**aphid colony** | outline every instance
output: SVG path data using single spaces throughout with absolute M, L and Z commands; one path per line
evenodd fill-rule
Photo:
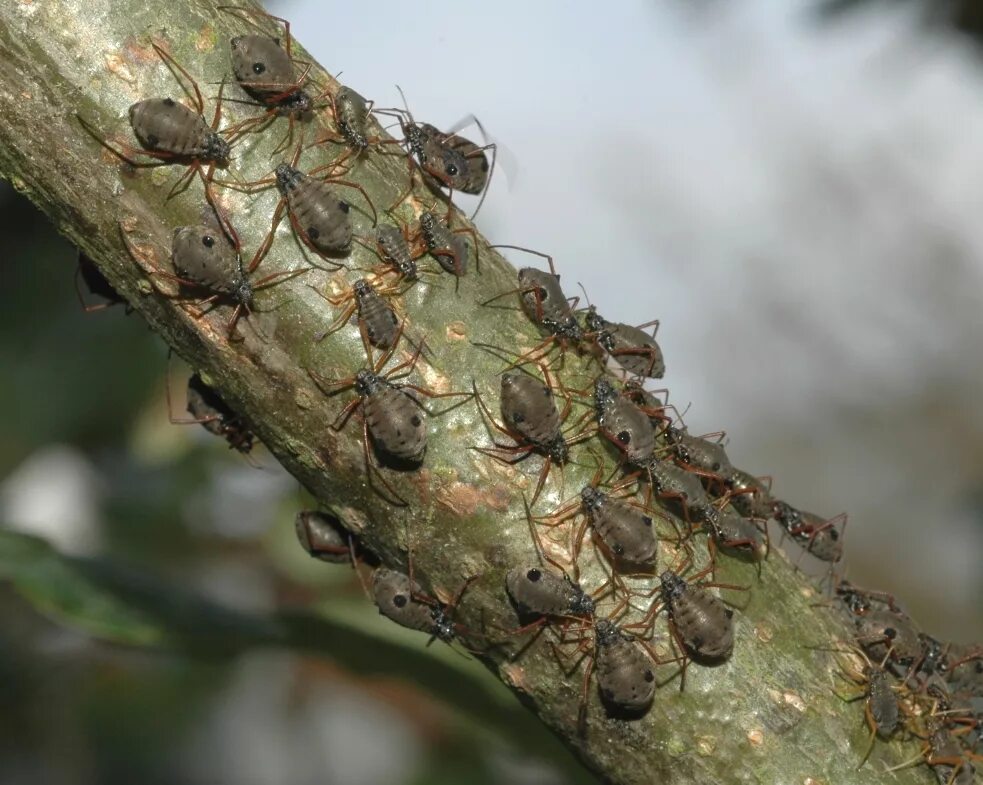
M 732 464 L 721 442 L 689 434 L 675 410 L 643 385 L 665 374 L 664 358 L 653 332 L 603 318 L 592 305 L 583 310 L 563 291 L 551 257 L 532 250 L 549 268 L 519 268 L 515 286 L 481 305 L 510 298 L 540 332 L 541 342 L 522 354 L 475 342 L 473 351 L 487 351 L 508 362 L 493 386 L 499 397 L 497 414 L 473 381 L 468 391 L 438 392 L 408 380 L 426 348 L 416 341 L 411 358 L 388 367 L 406 333 L 400 296 L 420 282 L 422 273 L 479 274 L 477 237 L 471 228 L 452 226 L 452 193 L 484 194 L 494 169 L 494 145 L 481 145 L 414 119 L 408 110 L 379 110 L 350 87 L 316 87 L 309 70 L 292 58 L 288 23 L 271 16 L 285 26 L 284 42 L 263 33 L 238 35 L 230 40 L 231 74 L 257 112 L 236 125 L 220 128 L 224 79 L 211 123 L 205 122 L 202 93 L 186 70 L 157 42 L 152 46 L 192 99 L 193 109 L 170 98 L 148 98 L 130 106 L 129 121 L 140 148 L 110 144 L 83 120 L 98 141 L 135 167 L 179 163 L 188 167 L 171 192 L 183 191 L 198 175 L 215 221 L 173 229 L 172 270 L 157 273 L 174 280 L 202 305 L 230 305 L 228 336 L 233 341 L 239 316 L 253 310 L 256 293 L 321 265 L 282 270 L 253 281 L 285 213 L 302 247 L 338 270 L 357 241 L 379 256 L 379 267 L 354 279 L 342 295 L 321 295 L 339 314 L 312 341 L 329 340 L 355 318 L 366 356 L 365 366 L 343 379 L 326 378 L 316 367 L 306 371 L 325 395 L 349 394 L 333 426 L 339 430 L 357 412 L 368 482 L 391 505 L 409 504 L 384 477 L 383 467 L 414 472 L 426 463 L 429 411 L 420 398 L 460 397 L 459 405 L 475 406 L 493 439 L 470 447 L 492 461 L 513 465 L 538 455 L 540 470 L 524 510 L 537 561 L 511 565 L 496 590 L 511 601 L 517 624 L 497 634 L 461 628 L 454 614 L 475 577 L 463 583 L 449 604 L 428 595 L 412 575 L 375 565 L 370 592 L 382 615 L 443 641 L 480 638 L 483 647 L 504 646 L 517 658 L 546 630 L 563 667 L 583 668 L 580 719 L 585 722 L 592 680 L 608 714 L 629 720 L 644 715 L 656 697 L 658 666 L 679 665 L 681 687 L 690 661 L 706 666 L 725 662 L 739 645 L 733 610 L 712 589 L 748 590 L 711 581 L 720 555 L 760 564 L 769 555 L 769 520 L 813 557 L 834 565 L 841 558 L 846 515 L 826 519 L 773 497 L 769 484 Z M 846 679 L 862 689 L 866 721 L 874 734 L 919 733 L 926 741 L 925 759 L 952 782 L 971 781 L 979 717 L 969 706 L 983 699 L 983 651 L 942 644 L 917 630 L 889 597 L 838 582 L 834 601 L 858 628 L 853 645 L 867 657 L 861 670 L 843 668 Z M 362 185 L 344 178 L 368 155 L 404 157 L 410 182 L 390 210 L 407 201 L 418 179 L 448 204 L 446 213 L 422 210 L 415 226 L 384 222 Z M 337 518 L 314 511 L 297 514 L 296 533 L 307 553 L 326 562 L 378 563 Z M 289 131 L 275 153 L 296 149 L 267 177 L 252 183 L 218 181 L 214 170 L 229 167 L 245 135 L 268 130 L 283 116 Z M 217 186 L 252 194 L 275 188 L 279 195 L 268 233 L 245 263 L 241 241 L 215 194 Z M 198 422 L 246 453 L 254 440 L 246 424 L 195 374 L 188 386 L 189 422 Z M 562 473 L 574 450 L 599 466 L 591 482 L 553 509 L 534 514 L 551 471 Z M 567 390 L 557 376 L 571 353 L 586 359 L 596 373 L 587 389 Z M 589 590 L 579 584 L 578 559 L 591 546 L 609 571 L 605 584 Z M 343 147 L 334 162 L 305 170 L 300 165 L 302 151 L 331 144 Z M 353 222 L 353 207 L 338 187 L 360 192 L 373 227 L 361 235 Z M 94 293 L 112 303 L 119 299 L 90 263 L 80 263 L 81 274 Z M 369 128 L 373 112 L 396 117 L 404 139 L 392 141 Z M 246 8 L 224 7 L 244 23 L 261 29 L 264 15 Z M 617 462 L 621 478 L 603 480 L 604 450 Z M 709 567 L 695 553 L 696 535 L 708 537 Z M 552 556 L 558 535 L 569 545 L 567 563 Z M 304 135 L 311 124 L 319 135 L 305 147 Z M 660 543 L 671 543 L 672 557 L 661 556 Z M 909 722 L 913 705 L 928 707 Z M 437 268 L 420 266 L 428 254 Z

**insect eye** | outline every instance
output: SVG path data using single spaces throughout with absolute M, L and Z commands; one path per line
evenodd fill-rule
M 884 633 L 888 639 L 892 640 L 897 636 L 897 631 L 893 628 L 885 628 Z
M 539 569 L 532 568 L 528 571 L 526 575 L 527 579 L 532 582 L 538 582 L 541 577 L 541 573 Z
M 548 299 L 548 291 L 544 288 L 541 287 L 537 289 L 537 295 L 540 301 L 544 301 Z
M 265 64 L 261 62 L 256 62 L 252 64 L 252 69 L 255 74 L 261 74 L 265 72 L 266 68 Z
M 346 202 L 343 201 L 339 202 L 339 207 L 343 212 L 347 214 L 350 209 L 350 205 Z
M 616 545 L 613 549 L 615 554 L 621 557 L 624 553 L 624 547 L 621 545 Z
M 648 527 L 652 526 L 653 522 L 652 518 L 645 515 L 642 519 L 643 523 Z
M 458 174 L 458 169 L 456 165 L 448 164 L 445 170 L 447 175 L 454 176 Z
M 627 431 L 622 431 L 617 434 L 617 440 L 623 444 L 628 444 L 631 440 L 631 434 Z
M 209 235 L 202 236 L 202 243 L 206 248 L 210 248 L 214 246 L 215 241 L 213 237 Z
M 407 596 L 399 594 L 393 598 L 393 604 L 398 608 L 402 608 L 406 606 L 407 602 Z

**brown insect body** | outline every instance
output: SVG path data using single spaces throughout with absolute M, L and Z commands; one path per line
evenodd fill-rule
M 833 562 L 839 561 L 842 556 L 843 545 L 839 529 L 832 522 L 810 512 L 799 510 L 782 501 L 775 501 L 773 505 L 773 516 L 790 535 L 812 555 L 824 561 Z
M 588 331 L 595 334 L 595 339 L 620 366 L 629 374 L 650 378 L 663 378 L 665 371 L 665 365 L 661 349 L 655 339 L 639 328 L 627 324 L 610 322 L 599 316 L 594 307 L 590 305 L 585 320 Z
M 733 550 L 745 555 L 751 559 L 757 561 L 765 558 L 767 546 L 761 532 L 753 522 L 727 510 L 723 510 L 712 516 L 706 521 L 706 525 L 717 546 L 726 550 Z
M 534 268 L 527 267 L 518 270 L 518 278 L 520 286 L 520 299 L 524 312 L 537 325 L 551 334 L 577 342 L 583 338 L 583 331 L 575 317 L 568 301 L 559 284 L 559 276 Z
M 144 100 L 133 104 L 129 109 L 129 120 L 134 133 L 141 144 L 150 151 L 170 153 L 180 158 L 213 162 L 221 166 L 227 165 L 230 157 L 230 147 L 228 142 L 208 125 L 202 116 L 184 105 L 169 98 Z
M 665 428 L 665 435 L 667 440 L 673 447 L 677 458 L 682 463 L 721 478 L 732 475 L 734 469 L 722 445 L 699 437 L 692 436 L 683 428 L 670 427 Z
M 530 613 L 551 616 L 593 616 L 595 609 L 594 600 L 566 575 L 559 575 L 539 567 L 513 567 L 506 575 L 506 585 L 507 591 L 521 613 Z
M 369 114 L 368 101 L 355 90 L 346 86 L 342 86 L 333 98 L 335 117 L 339 131 L 350 147 L 357 151 L 365 150 L 369 145 L 367 126 Z
M 612 442 L 623 454 L 628 463 L 636 466 L 645 464 L 652 456 L 656 448 L 655 432 L 647 415 L 627 398 L 616 392 L 610 382 L 602 378 L 595 383 L 594 397 L 596 418 L 602 434 Z
M 313 103 L 310 97 L 297 83 L 291 58 L 278 40 L 265 35 L 253 34 L 233 37 L 230 42 L 232 68 L 236 81 L 247 93 L 261 103 L 276 109 L 277 114 L 303 116 L 312 111 Z
M 441 606 L 428 604 L 416 598 L 422 594 L 422 590 L 418 583 L 402 573 L 381 567 L 373 573 L 372 594 L 381 614 L 402 626 L 431 634 L 431 639 L 438 638 L 449 643 L 455 636 L 455 626 Z
M 639 509 L 617 498 L 599 491 L 589 484 L 581 490 L 582 505 L 592 525 L 604 544 L 616 558 L 630 565 L 645 566 L 654 563 L 658 549 L 658 542 L 651 517 Z
M 875 608 L 854 619 L 857 629 L 856 641 L 872 659 L 881 660 L 889 656 L 888 665 L 901 671 L 906 671 L 908 667 L 922 656 L 923 648 L 918 631 L 913 622 L 905 615 Z
M 252 305 L 253 290 L 244 270 L 241 257 L 222 232 L 207 226 L 197 225 L 176 228 L 173 233 L 172 250 L 172 263 L 180 276 L 211 291 L 228 295 L 247 308 Z
M 299 511 L 295 519 L 295 530 L 299 543 L 309 555 L 329 563 L 347 563 L 351 561 L 351 546 L 349 540 L 350 536 L 337 518 L 320 511 Z
M 767 488 L 755 476 L 736 468 L 732 468 L 730 472 L 724 479 L 729 491 L 728 501 L 742 516 L 759 520 L 767 520 L 771 517 L 774 502 Z
M 200 376 L 196 373 L 189 378 L 187 389 L 187 412 L 209 432 L 225 439 L 231 447 L 245 454 L 251 451 L 255 438 L 253 434 L 244 424 L 241 417 L 235 413 L 215 391 L 204 383 Z
M 402 277 L 412 281 L 419 277 L 416 261 L 413 257 L 410 248 L 402 231 L 396 227 L 388 224 L 383 224 L 376 229 L 376 241 L 385 261 L 393 267 Z
M 645 472 L 653 488 L 659 496 L 679 504 L 689 521 L 709 520 L 717 513 L 716 508 L 700 482 L 698 477 L 667 461 L 654 458 L 645 465 Z
M 883 739 L 889 738 L 898 728 L 900 721 L 900 710 L 897 696 L 892 688 L 889 675 L 878 668 L 868 668 L 866 674 L 868 681 L 866 695 L 866 704 L 869 714 L 873 721 L 877 735 Z
M 512 371 L 501 374 L 501 390 L 500 409 L 506 425 L 529 443 L 553 456 L 557 460 L 563 462 L 568 458 L 568 449 L 561 432 L 561 421 L 552 390 L 540 380 L 520 371 Z
M 733 649 L 734 635 L 732 619 L 733 612 L 725 606 L 721 600 L 699 585 L 688 583 L 670 571 L 666 571 L 660 577 L 662 597 L 677 635 L 692 657 L 709 660 L 722 660 L 729 657 Z
M 275 170 L 277 188 L 285 199 L 292 219 L 306 240 L 319 252 L 330 255 L 349 253 L 353 232 L 349 204 L 338 197 L 335 191 L 319 179 L 307 175 L 286 163 L 281 163 Z
M 427 446 L 427 429 L 424 411 L 415 397 L 409 392 L 389 382 L 384 378 L 363 368 L 356 375 L 355 387 L 362 400 L 363 413 L 368 431 L 377 450 L 396 459 L 410 463 L 422 462 Z
M 602 699 L 610 708 L 634 714 L 644 712 L 652 702 L 655 691 L 655 677 L 652 667 L 652 661 L 640 644 L 631 636 L 621 630 L 612 622 L 602 619 L 595 625 L 595 666 L 597 683 Z
M 455 233 L 441 223 L 431 211 L 424 211 L 420 216 L 420 226 L 427 248 L 445 271 L 460 276 L 465 274 L 469 265 L 470 257 L 470 252 L 468 244 L 463 236 Z
M 352 286 L 357 306 L 359 320 L 363 322 L 366 336 L 373 347 L 384 349 L 388 349 L 395 345 L 400 333 L 398 317 L 385 298 L 379 295 L 365 279 L 357 279 Z

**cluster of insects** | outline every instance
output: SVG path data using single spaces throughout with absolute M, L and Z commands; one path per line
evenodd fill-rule
M 372 569 L 365 588 L 386 618 L 448 643 L 475 639 L 519 657 L 544 634 L 565 670 L 582 673 L 579 722 L 585 725 L 593 684 L 607 714 L 631 721 L 648 712 L 667 666 L 683 687 L 689 663 L 711 666 L 728 661 L 736 644 L 735 609 L 713 590 L 749 591 L 751 587 L 717 583 L 714 572 L 721 557 L 748 561 L 759 571 L 770 552 L 769 522 L 814 558 L 835 566 L 842 558 L 846 515 L 824 518 L 773 496 L 770 480 L 735 467 L 718 435 L 693 436 L 674 407 L 645 384 L 666 374 L 655 321 L 636 326 L 609 320 L 564 292 L 550 256 L 518 246 L 494 246 L 537 255 L 546 266 L 519 268 L 514 287 L 481 303 L 491 309 L 510 298 L 540 333 L 540 341 L 521 354 L 476 341 L 473 350 L 488 352 L 506 363 L 492 386 L 475 379 L 464 391 L 436 390 L 409 379 L 426 353 L 425 341 L 409 336 L 402 296 L 426 275 L 480 275 L 477 235 L 467 226 L 454 227 L 451 206 L 455 191 L 483 197 L 494 170 L 496 148 L 415 120 L 408 109 L 379 109 L 350 87 L 319 86 L 310 65 L 293 58 L 288 22 L 247 8 L 221 8 L 253 30 L 229 41 L 231 80 L 244 97 L 228 98 L 223 78 L 210 123 L 199 86 L 161 42 L 151 46 L 185 92 L 191 107 L 170 97 L 141 100 L 129 108 L 129 122 L 138 146 L 110 141 L 84 117 L 79 120 L 101 144 L 133 168 L 177 164 L 187 167 L 170 192 L 177 193 L 200 181 L 208 222 L 173 228 L 170 269 L 155 270 L 189 295 L 181 301 L 197 317 L 209 307 L 229 306 L 228 339 L 237 341 L 237 321 L 254 310 L 256 293 L 324 266 L 340 271 L 356 243 L 378 256 L 379 265 L 354 277 L 341 293 L 318 293 L 338 313 L 312 341 L 325 341 L 343 330 L 357 329 L 366 357 L 364 367 L 339 380 L 307 367 L 311 379 L 327 397 L 353 391 L 332 426 L 339 429 L 358 414 L 367 481 L 390 505 L 409 505 L 381 469 L 415 472 L 426 463 L 431 412 L 422 399 L 454 398 L 477 409 L 491 440 L 470 447 L 492 461 L 511 466 L 535 456 L 540 466 L 530 497 L 521 499 L 537 560 L 509 565 L 496 590 L 513 605 L 515 622 L 508 628 L 468 630 L 454 618 L 476 575 L 444 601 L 426 592 L 414 576 L 383 566 L 336 517 L 312 510 L 297 514 L 296 531 L 303 549 L 318 559 Z M 860 688 L 871 733 L 886 739 L 903 728 L 925 739 L 925 760 L 950 782 L 971 782 L 979 734 L 979 701 L 983 700 L 983 651 L 943 644 L 918 631 L 890 597 L 837 582 L 833 601 L 858 629 L 842 665 L 843 679 Z M 249 426 L 196 374 L 188 384 L 188 417 L 247 454 L 255 441 Z M 246 262 L 239 235 L 218 194 L 223 188 L 253 195 L 274 189 L 278 196 L 269 231 Z M 282 157 L 270 176 L 245 184 L 215 174 L 232 166 L 240 142 L 277 125 L 286 117 L 287 131 L 273 153 Z M 360 183 L 348 178 L 368 156 L 401 156 L 409 181 L 393 204 L 380 211 Z M 256 277 L 285 215 L 295 238 L 318 261 Z M 591 481 L 548 510 L 540 507 L 552 471 L 561 474 L 576 454 L 598 466 Z M 421 209 L 414 225 L 380 220 L 408 201 L 419 181 L 448 209 Z M 80 258 L 79 275 L 101 304 L 82 303 L 89 311 L 122 301 L 88 259 Z M 581 586 L 578 565 L 585 547 L 592 549 L 608 578 L 598 587 Z M 573 354 L 589 369 L 590 383 L 570 390 L 560 379 L 565 362 Z M 251 105 L 250 117 L 222 128 L 222 100 Z M 339 148 L 332 162 L 307 169 L 300 164 L 305 150 Z M 375 128 L 377 116 L 394 118 L 403 138 L 393 140 Z M 283 40 L 260 31 L 270 22 L 283 25 Z M 394 356 L 403 341 L 413 345 L 407 360 Z M 695 546 L 706 536 L 707 558 L 699 557 Z M 497 390 L 497 410 L 487 399 Z

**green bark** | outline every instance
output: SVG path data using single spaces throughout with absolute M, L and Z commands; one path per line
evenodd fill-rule
M 174 199 L 164 199 L 179 172 L 173 167 L 130 172 L 82 130 L 76 112 L 117 140 L 132 142 L 125 111 L 132 102 L 151 96 L 180 96 L 178 85 L 150 47 L 151 39 L 166 46 L 203 83 L 217 83 L 228 71 L 228 39 L 245 25 L 206 0 L 177 0 L 152 6 L 127 0 L 73 2 L 5 1 L 0 7 L 0 172 L 48 214 L 59 230 L 93 258 L 111 283 L 167 342 L 243 413 L 276 458 L 390 566 L 405 568 L 411 546 L 415 573 L 433 593 L 447 599 L 467 578 L 476 576 L 457 617 L 473 633 L 468 645 L 481 645 L 480 630 L 510 629 L 518 624 L 503 587 L 507 566 L 536 559 L 519 491 L 532 492 L 541 463 L 535 457 L 510 469 L 470 448 L 491 443 L 473 402 L 430 419 L 429 447 L 424 467 L 416 472 L 381 471 L 410 505 L 397 509 L 368 487 L 357 418 L 339 432 L 329 427 L 354 392 L 327 397 L 310 381 L 307 366 L 328 378 L 347 377 L 366 363 L 358 331 L 348 326 L 319 344 L 313 341 L 338 315 L 312 288 L 339 291 L 355 275 L 315 271 L 257 294 L 257 312 L 240 322 L 241 342 L 227 341 L 228 306 L 194 319 L 175 295 L 176 284 L 152 271 L 168 268 L 172 227 L 198 221 L 207 212 L 199 181 Z M 587 732 L 577 733 L 583 666 L 567 674 L 543 636 L 513 662 L 508 654 L 522 643 L 515 638 L 484 652 L 487 664 L 601 777 L 615 783 L 922 783 L 935 779 L 924 767 L 885 775 L 880 770 L 917 753 L 915 742 L 880 743 L 864 770 L 855 770 L 867 738 L 859 704 L 846 704 L 832 692 L 836 662 L 828 653 L 805 648 L 848 638 L 849 629 L 826 608 L 813 607 L 817 594 L 776 549 L 757 579 L 754 567 L 722 556 L 717 579 L 751 586 L 748 594 L 727 593 L 737 602 L 735 655 L 720 668 L 689 667 L 684 693 L 675 679 L 659 689 L 652 710 L 638 721 L 608 719 L 593 687 L 590 691 Z M 516 286 L 515 269 L 481 242 L 481 275 L 471 270 L 456 289 L 450 275 L 430 276 L 401 297 L 411 337 L 425 337 L 433 358 L 418 365 L 414 381 L 438 390 L 468 390 L 473 376 L 494 410 L 502 361 L 470 345 L 475 340 L 510 348 L 534 346 L 541 337 L 509 297 L 492 309 L 479 303 Z M 219 196 L 232 215 L 248 259 L 268 230 L 277 195 L 272 189 L 256 197 L 222 189 Z M 400 157 L 371 151 L 352 174 L 381 211 L 405 188 L 407 167 Z M 591 479 L 594 454 L 607 453 L 595 438 L 574 449 L 575 464 L 552 474 L 535 512 L 545 515 Z M 281 118 L 265 134 L 248 136 L 236 149 L 231 175 L 246 182 L 270 175 L 272 151 L 287 130 Z M 285 221 L 257 277 L 304 264 L 301 250 Z M 562 380 L 571 389 L 584 388 L 592 376 L 586 360 L 568 351 Z M 591 547 L 585 547 L 580 562 L 582 584 L 591 589 L 606 580 Z M 329 146 L 306 152 L 300 167 L 311 168 L 334 159 L 341 149 Z M 431 198 L 422 194 L 385 220 L 407 221 Z M 224 115 L 230 123 L 259 111 L 256 107 L 228 103 Z M 348 264 L 354 268 L 372 267 L 377 258 L 357 245 Z M 356 232 L 367 235 L 372 227 L 354 194 Z M 668 647 L 665 620 L 656 623 L 656 646 Z M 672 562 L 672 546 L 664 542 L 659 569 Z M 322 85 L 336 83 L 317 65 L 313 74 Z M 124 234 L 139 252 L 136 260 L 123 243 Z M 674 669 L 665 665 L 658 674 L 668 680 Z M 569 423 L 585 412 L 578 403 Z M 226 95 L 242 98 L 234 85 Z M 427 406 L 443 410 L 445 400 Z

